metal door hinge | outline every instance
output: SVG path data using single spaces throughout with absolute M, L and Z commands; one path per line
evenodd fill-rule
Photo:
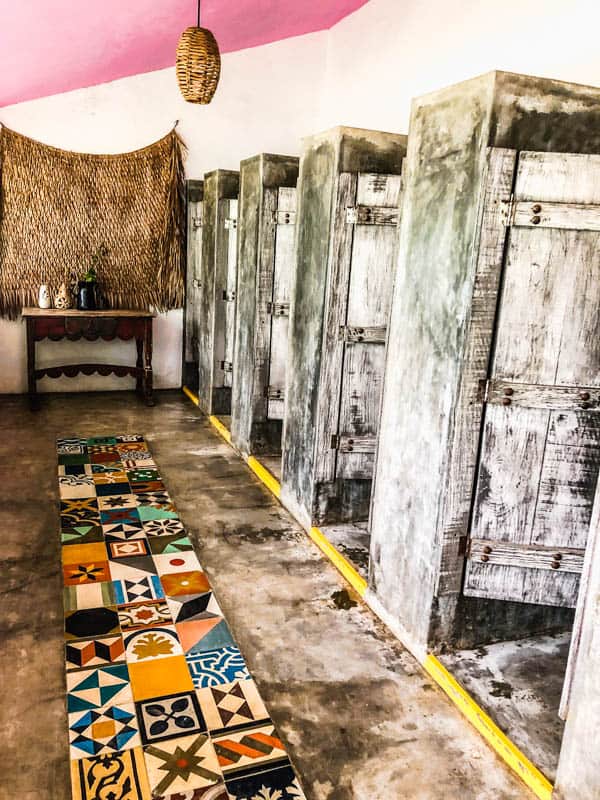
M 273 386 L 266 386 L 264 390 L 264 397 L 270 400 L 284 400 L 284 390 Z
M 203 220 L 202 216 L 196 216 L 192 218 L 192 224 L 194 229 L 197 229 L 203 226 Z
M 335 434 L 332 434 L 330 440 L 330 449 L 335 450 L 337 450 L 339 446 L 339 435 Z
M 489 385 L 490 381 L 486 379 L 478 381 L 478 386 L 476 398 L 478 402 L 486 403 L 488 399 Z
M 339 340 L 349 343 L 378 343 L 385 344 L 386 338 L 386 326 L 380 326 L 360 327 L 354 326 L 340 326 L 339 331 Z
M 220 368 L 225 372 L 232 372 L 232 368 L 233 368 L 232 362 L 224 360 L 220 362 Z
M 290 304 L 288 303 L 277 303 L 267 302 L 267 315 L 286 317 L 284 316 L 289 316 Z
M 397 226 L 399 221 L 399 209 L 391 207 L 370 206 L 358 205 L 357 207 L 346 207 L 346 224 L 369 225 Z
M 296 211 L 281 211 L 277 210 L 274 215 L 274 220 L 275 224 L 280 225 L 294 225 L 296 221 Z
M 222 295 L 222 299 L 227 302 L 234 302 L 236 298 L 236 292 L 234 291 L 228 291 L 224 288 Z
M 202 285 L 200 280 L 196 278 L 194 278 L 192 283 L 194 288 L 200 288 L 201 286 Z
M 237 219 L 235 218 L 226 218 L 225 221 L 224 226 L 226 230 L 236 230 L 237 228 Z

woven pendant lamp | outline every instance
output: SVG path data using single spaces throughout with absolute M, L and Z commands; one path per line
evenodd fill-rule
M 215 93 L 220 77 L 221 60 L 218 45 L 214 36 L 211 31 L 200 27 L 200 0 L 198 0 L 198 17 L 197 26 L 187 28 L 181 36 L 178 44 L 176 58 L 176 73 L 179 86 L 182 95 L 187 102 L 198 104 L 206 104 L 210 103 Z

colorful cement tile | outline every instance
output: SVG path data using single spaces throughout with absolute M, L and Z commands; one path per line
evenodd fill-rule
M 193 735 L 172 739 L 156 744 L 144 746 L 144 755 L 151 789 L 153 796 L 164 794 L 184 793 L 222 783 L 222 773 L 210 738 L 204 734 L 193 734 Z
M 129 662 L 129 671 L 133 697 L 136 702 L 153 698 L 165 696 L 174 692 L 177 693 L 193 691 L 194 687 L 184 656 L 171 656 L 173 657 L 151 659 L 135 662 Z
M 142 462 L 142 466 L 147 462 L 153 462 L 152 456 L 146 448 L 145 450 L 140 450 L 130 451 L 122 458 L 128 458 L 136 461 L 136 463 Z
M 236 680 L 245 680 L 250 678 L 249 672 L 242 656 L 238 648 L 234 646 L 230 646 L 216 650 L 190 654 L 185 657 L 193 680 L 194 686 L 198 689 L 230 683 Z
M 134 493 L 142 493 L 142 494 L 150 492 L 165 491 L 166 488 L 161 480 L 146 480 L 148 481 L 134 482 L 130 482 L 130 484 Z
M 61 529 L 61 545 L 83 544 L 93 542 L 102 542 L 104 537 L 101 525 L 86 524 L 82 524 L 72 528 L 65 528 Z
M 120 481 L 122 482 L 108 483 L 97 483 L 97 496 L 123 495 L 127 495 L 131 494 L 130 484 L 126 481 Z
M 118 524 L 125 525 L 140 525 L 140 517 L 137 508 L 130 508 L 128 509 L 118 509 L 104 510 L 99 512 L 102 526 Z
M 160 476 L 158 470 L 150 468 L 140 468 L 127 471 L 127 479 L 133 484 L 160 480 Z
M 284 746 L 279 737 L 272 722 L 255 723 L 211 736 L 225 778 L 239 770 L 252 766 L 257 766 L 288 761 Z
M 93 464 L 100 464 L 117 463 L 121 464 L 121 457 L 117 450 L 108 449 L 101 451 L 91 451 L 89 454 L 89 461 Z
M 73 475 L 79 475 L 83 474 L 88 475 L 92 475 L 92 465 L 88 463 L 83 464 L 69 465 L 58 465 L 58 473 L 59 477 Z
M 138 747 L 120 752 L 108 754 L 94 758 L 84 758 L 71 761 L 71 779 L 73 791 L 72 800 L 100 800 L 112 798 L 116 800 L 148 800 L 151 796 L 142 749 Z
M 130 749 L 141 744 L 135 707 L 131 702 L 122 704 L 110 704 L 100 709 L 92 709 L 82 712 L 68 714 L 71 759 L 77 759 Z
M 164 507 L 168 510 L 175 510 L 174 504 L 166 491 L 161 492 L 135 493 L 135 502 L 137 506 L 152 506 L 160 508 Z
M 152 627 L 123 632 L 126 651 L 126 658 L 129 663 L 133 663 L 150 659 L 163 658 L 178 655 L 183 655 L 183 649 L 174 626 L 170 625 Z
M 191 541 L 186 535 L 178 534 L 168 535 L 152 536 L 149 540 L 149 545 L 153 554 L 166 553 L 173 553 L 189 551 L 193 551 L 193 545 Z M 148 524 L 147 521 L 144 525 L 145 530 Z
M 78 585 L 67 585 L 64 589 L 64 605 L 65 611 L 71 611 L 79 609 L 84 609 L 95 608 L 107 605 L 114 605 L 119 602 L 115 589 L 115 584 L 111 581 L 103 582 L 91 582 Z
M 115 593 L 115 602 L 119 605 L 124 605 L 132 603 L 162 599 L 164 594 L 159 577 L 155 575 L 149 575 L 145 577 L 135 580 L 126 579 L 118 580 L 113 582 Z
M 101 708 L 109 704 L 131 703 L 133 701 L 127 664 L 115 664 L 107 666 L 67 673 L 67 709 L 69 713 Z
M 103 525 L 101 527 L 107 542 L 119 539 L 123 540 L 145 538 L 144 528 L 140 520 L 135 522 L 122 522 Z
M 206 732 L 207 728 L 195 692 L 187 692 L 143 701 L 136 704 L 141 738 L 144 745 L 191 734 Z
M 151 556 L 134 556 L 125 555 L 118 558 L 110 557 L 110 568 L 112 576 L 114 580 L 123 580 L 138 581 L 151 575 L 156 573 L 156 567 Z
M 128 483 L 127 473 L 123 468 L 122 464 L 118 464 L 95 464 L 91 466 L 92 476 L 95 484 L 101 484 L 101 485 L 113 483 Z
M 113 436 L 99 436 L 85 439 L 87 445 L 93 447 L 107 445 L 113 446 L 117 444 L 117 439 Z
M 179 595 L 199 594 L 204 593 L 210 590 L 210 585 L 207 577 L 205 573 L 198 570 L 192 571 L 183 571 L 172 573 L 165 573 L 160 576 L 164 591 L 167 596 L 172 597 Z
M 171 510 L 172 506 L 167 506 L 158 508 L 154 506 L 139 506 L 137 509 L 140 519 L 144 522 L 157 519 L 177 519 L 177 515 L 175 511 Z
M 204 619 L 217 617 L 221 617 L 222 613 L 211 591 L 200 595 L 181 595 L 174 598 L 166 598 L 173 620 L 177 623 L 189 620 Z
M 201 571 L 201 565 L 196 555 L 193 550 L 176 553 L 162 553 L 153 555 L 153 559 L 159 575 L 180 572 Z
M 118 614 L 122 630 L 125 632 L 136 629 L 143 628 L 154 627 L 172 623 L 172 619 L 168 606 L 164 600 L 155 600 L 153 601 L 141 602 L 129 605 L 124 605 L 119 607 Z
M 106 561 L 108 557 L 106 546 L 103 542 L 75 544 L 62 549 L 62 559 L 63 565 L 75 565 L 95 561 Z
M 130 443 L 141 442 L 145 442 L 144 436 L 139 434 L 128 434 L 126 435 L 120 435 L 115 437 L 117 444 Z
M 71 528 L 76 527 L 83 523 L 100 524 L 100 514 L 97 503 L 96 496 L 91 498 L 74 498 L 61 501 L 60 506 L 61 528 Z
M 92 476 L 80 473 L 59 476 L 59 492 L 61 499 L 86 498 L 96 496 L 96 489 Z
M 66 611 L 65 616 L 65 635 L 67 639 L 94 638 L 120 633 L 119 616 L 115 606 L 104 606 L 90 609 L 80 609 L 73 611 Z
M 209 731 L 217 731 L 230 727 L 238 726 L 269 719 L 268 713 L 253 680 L 248 679 L 214 687 L 207 687 L 196 691 L 201 709 Z
M 82 453 L 80 454 L 58 454 L 58 462 L 59 466 L 70 466 L 75 465 L 90 464 L 90 458 L 87 453 Z
M 230 800 L 264 800 L 264 798 L 282 800 L 305 800 L 305 796 L 300 787 L 291 764 L 287 761 L 286 763 L 264 766 L 257 769 L 253 766 L 244 770 L 240 770 L 233 775 L 228 776 L 226 786 Z
M 195 789 L 195 790 L 183 793 L 178 792 L 174 794 L 164 795 L 154 795 L 153 800 L 231 800 L 224 783 L 219 783 L 208 787 Z
M 111 559 L 122 559 L 126 557 L 137 556 L 151 556 L 148 544 L 145 538 L 139 538 L 139 539 L 111 542 L 107 545 Z
M 87 583 L 94 583 L 110 581 L 111 577 L 108 561 L 91 561 L 72 564 L 63 565 L 63 581 L 66 586 L 73 585 L 79 585 Z M 72 549 L 67 547 L 64 550 Z
M 234 646 L 235 644 L 224 618 L 215 617 L 176 623 L 176 630 L 185 652 L 191 654 L 217 650 L 226 647 Z
M 185 536 L 185 529 L 182 522 L 177 519 L 162 519 L 160 520 L 151 520 L 147 521 L 143 524 L 145 533 L 148 537 L 163 536 L 171 535 L 176 537 Z
M 115 494 L 113 495 L 106 495 L 98 496 L 98 505 L 100 512 L 115 509 L 122 509 L 135 508 L 139 505 L 137 501 L 136 495 L 130 494 Z
M 66 662 L 68 671 L 87 667 L 108 665 L 125 661 L 125 654 L 123 637 L 119 634 L 95 639 L 70 641 L 66 643 Z

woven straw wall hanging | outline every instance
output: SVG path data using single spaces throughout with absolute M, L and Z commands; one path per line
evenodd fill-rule
M 103 295 L 111 308 L 147 309 L 150 305 L 160 311 L 181 307 L 184 294 L 183 267 L 184 145 L 174 129 L 158 142 L 137 151 L 115 155 L 97 155 L 69 152 L 45 145 L 3 127 L 0 133 L 0 316 L 15 318 L 23 305 L 36 305 L 40 284 L 47 284 L 56 289 L 74 273 L 80 274 L 88 269 L 92 255 L 102 248 L 106 248 L 99 279 Z
M 200 26 L 200 0 L 198 0 L 197 26 L 188 27 L 181 36 L 178 44 L 176 58 L 176 74 L 181 94 L 187 102 L 198 104 L 206 104 L 210 103 L 216 91 L 220 76 L 221 62 L 218 45 L 212 32 Z

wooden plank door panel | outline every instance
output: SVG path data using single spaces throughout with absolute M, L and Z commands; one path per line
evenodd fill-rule
M 283 419 L 284 415 L 287 355 L 288 330 L 294 262 L 295 221 L 297 197 L 296 187 L 280 187 L 278 190 L 275 237 L 275 252 L 273 274 L 273 289 L 271 305 L 271 330 L 268 384 L 269 388 L 267 417 L 273 419 Z
M 351 254 L 344 329 L 340 333 L 344 340 L 338 428 L 338 440 L 347 443 L 343 448 L 338 446 L 336 477 L 347 479 L 371 479 L 373 472 L 385 362 L 385 333 L 388 323 L 393 284 L 401 183 L 400 175 L 377 175 L 360 173 L 357 179 L 356 208 L 365 210 L 355 217 Z
M 600 467 L 600 353 L 598 339 L 600 320 L 600 235 L 594 222 L 600 206 L 600 156 L 524 153 L 519 157 L 505 261 L 493 359 L 487 393 L 477 481 L 472 518 L 470 551 L 465 578 L 465 593 L 483 597 L 574 607 Z
M 187 218 L 186 301 L 185 318 L 186 322 L 185 337 L 185 362 L 190 363 L 198 363 L 198 321 L 200 297 L 199 292 L 199 284 L 201 271 L 203 201 L 194 197 L 199 193 L 188 186 Z

